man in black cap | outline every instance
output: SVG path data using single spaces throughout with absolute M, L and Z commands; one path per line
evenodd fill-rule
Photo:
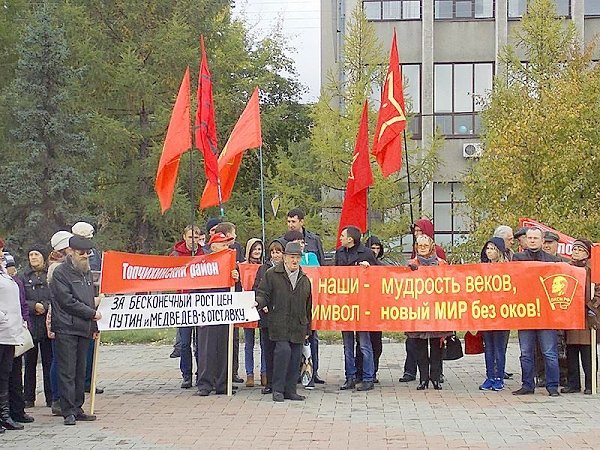
M 305 400 L 304 396 L 297 394 L 296 385 L 299 377 L 303 343 L 308 337 L 311 332 L 312 304 L 311 283 L 300 267 L 300 261 L 302 257 L 302 249 L 299 243 L 291 242 L 286 244 L 283 261 L 267 271 L 258 288 L 256 300 L 259 309 L 267 307 L 269 311 L 267 315 L 269 339 L 275 343 L 273 362 L 273 401 L 282 402 L 286 399 L 298 401 Z
M 101 313 L 97 311 L 94 298 L 94 288 L 90 269 L 89 258 L 93 245 L 90 240 L 79 236 L 74 236 L 69 239 L 69 247 L 67 257 L 54 271 L 50 286 L 53 294 L 52 305 L 52 329 L 56 335 L 55 347 L 58 366 L 58 379 L 61 407 L 65 425 L 75 425 L 77 421 L 95 421 L 95 416 L 85 414 L 82 408 L 85 397 L 84 389 L 87 352 L 89 341 L 97 331 L 96 321 L 101 318 Z
M 562 256 L 558 254 L 559 242 L 560 239 L 557 233 L 550 231 L 546 231 L 544 234 L 543 242 L 542 246 L 542 250 L 550 254 L 559 258 L 564 262 L 569 262 L 569 259 Z
M 525 227 L 520 227 L 514 234 L 514 239 L 517 239 L 518 244 L 521 251 L 528 249 L 526 234 L 529 228 Z

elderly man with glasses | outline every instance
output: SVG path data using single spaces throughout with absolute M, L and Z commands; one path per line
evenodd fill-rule
M 95 416 L 85 414 L 82 408 L 85 396 L 84 390 L 87 353 L 89 341 L 97 331 L 96 321 L 102 317 L 96 309 L 93 284 L 89 261 L 93 245 L 90 240 L 79 236 L 74 236 L 69 239 L 69 246 L 65 260 L 54 271 L 50 285 L 53 294 L 52 305 L 52 330 L 56 335 L 55 347 L 58 366 L 58 381 L 60 394 L 61 409 L 65 425 L 75 425 L 77 421 L 87 421 L 96 420 Z

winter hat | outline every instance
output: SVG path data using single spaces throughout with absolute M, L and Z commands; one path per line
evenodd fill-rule
M 44 245 L 40 244 L 33 244 L 28 250 L 27 254 L 29 255 L 30 252 L 35 251 L 39 252 L 43 257 L 43 258 L 45 262 L 48 258 L 48 254 L 49 254 L 48 248 Z
M 57 251 L 63 250 L 69 247 L 69 239 L 74 235 L 67 231 L 62 231 L 62 230 L 55 233 L 52 237 L 50 242 L 53 249 Z
M 492 237 L 490 240 L 486 241 L 486 242 L 483 247 L 481 253 L 481 262 L 487 263 L 490 262 L 489 258 L 487 257 L 486 250 L 488 244 L 491 243 L 497 247 L 500 254 L 504 254 L 506 250 L 505 243 L 504 239 L 503 239 L 499 237 Z
M 7 269 L 9 267 L 15 267 L 16 265 L 14 257 L 9 253 L 4 253 L 4 258 Z
M 210 230 L 217 225 L 222 222 L 222 219 L 218 218 L 209 218 L 206 224 L 206 230 L 209 234 L 210 232 Z
M 588 257 L 591 255 L 593 243 L 589 240 L 580 238 L 581 239 L 576 239 L 573 243 L 573 247 L 576 246 L 584 247 L 587 251 Z
M 384 253 L 384 249 L 382 244 L 380 240 L 377 236 L 373 235 L 366 240 L 365 246 L 370 248 L 374 245 L 378 245 L 379 247 L 379 251 L 376 257 L 378 259 L 382 258 Z
M 80 236 L 88 239 L 92 239 L 95 231 L 93 226 L 86 222 L 78 222 L 73 225 L 71 232 L 75 235 Z

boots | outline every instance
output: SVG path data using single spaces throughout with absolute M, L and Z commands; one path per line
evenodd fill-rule
M 254 373 L 247 374 L 246 387 L 254 387 Z
M 0 426 L 8 430 L 20 430 L 25 429 L 23 425 L 14 421 L 10 416 L 9 403 L 9 397 L 8 393 L 2 393 L 0 396 Z

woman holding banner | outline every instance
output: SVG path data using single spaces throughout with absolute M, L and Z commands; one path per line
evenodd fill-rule
M 594 291 L 591 290 L 590 275 L 591 271 L 589 262 L 591 254 L 592 245 L 591 241 L 584 239 L 578 239 L 573 243 L 572 258 L 569 264 L 579 267 L 585 268 L 586 272 L 585 297 L 586 305 L 586 316 L 588 329 L 582 330 L 567 330 L 566 334 L 567 344 L 568 386 L 561 389 L 561 393 L 576 393 L 581 391 L 580 362 L 584 372 L 584 384 L 585 382 L 584 394 L 592 394 L 592 365 L 591 328 L 597 328 L 600 303 L 600 285 L 596 285 Z
M 509 331 L 503 330 L 484 331 L 483 333 L 485 362 L 486 366 L 486 380 L 479 387 L 480 390 L 490 390 L 499 391 L 504 389 L 504 379 L 506 359 L 506 346 L 509 335 Z M 500 237 L 493 237 L 486 242 L 481 252 L 481 263 L 492 263 L 507 262 L 506 256 L 505 240 Z
M 438 390 L 442 389 L 440 382 L 442 367 L 442 358 L 441 349 L 442 339 L 454 333 L 446 331 L 441 332 L 434 331 L 432 332 L 410 332 L 406 333 L 409 338 L 415 338 L 417 364 L 420 374 L 420 383 L 417 387 L 417 390 L 423 390 L 428 388 L 430 380 L 434 389 Z M 417 270 L 419 266 L 434 266 L 447 264 L 446 261 L 436 255 L 436 246 L 432 238 L 424 234 L 417 237 L 416 242 L 416 257 L 410 260 L 408 265 L 413 270 Z

